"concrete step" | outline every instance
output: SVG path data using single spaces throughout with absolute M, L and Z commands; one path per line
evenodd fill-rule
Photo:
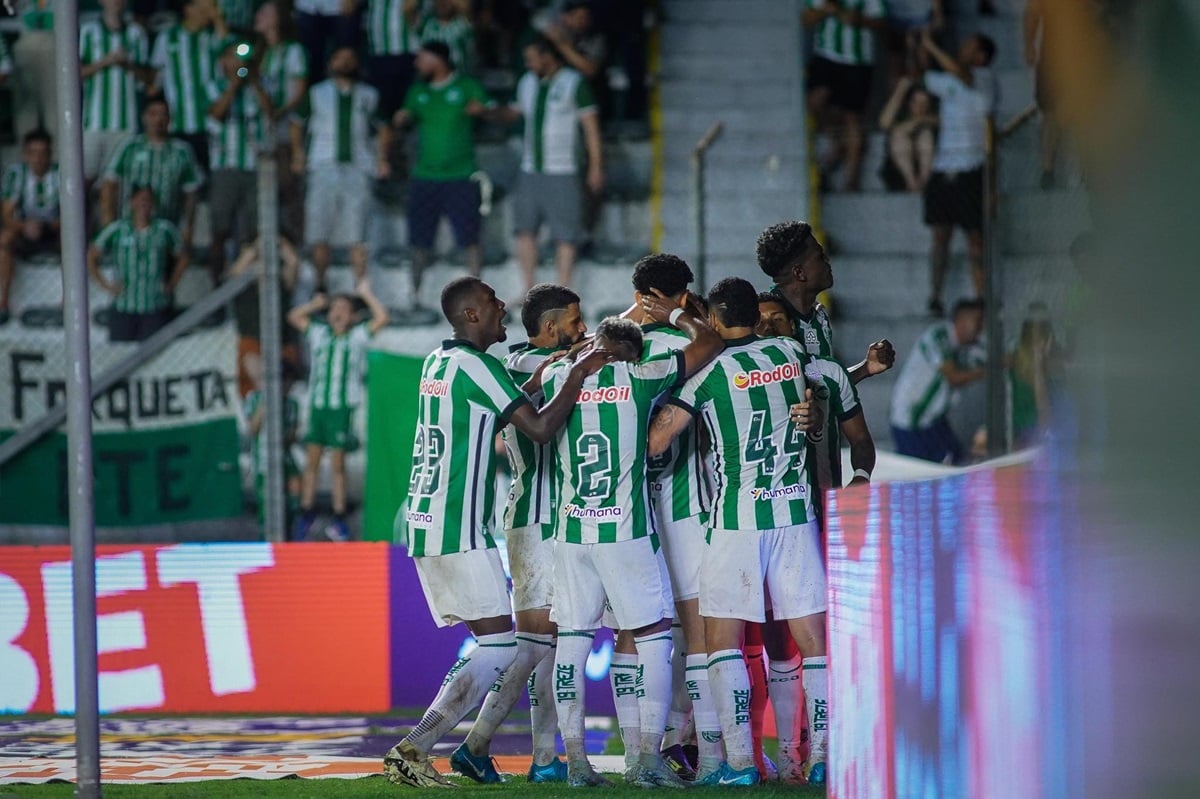
M 775 14 L 765 17 L 761 14 L 753 17 L 749 16 L 739 21 L 717 24 L 710 22 L 687 20 L 674 20 L 663 28 L 661 36 L 662 53 L 669 52 L 674 55 L 699 56 L 715 52 L 723 53 L 727 57 L 740 54 L 750 54 L 768 52 L 783 52 L 794 46 L 797 32 L 788 29 L 787 24 L 779 24 Z
M 682 24 L 708 24 L 719 23 L 723 25 L 744 23 L 748 19 L 758 19 L 787 16 L 786 11 L 779 10 L 788 4 L 774 0 L 739 0 L 735 4 L 725 0 L 669 0 L 665 4 L 664 14 L 669 28 Z
M 822 220 L 840 254 L 901 254 L 918 255 L 928 251 L 930 233 L 924 225 L 921 198 L 915 195 L 901 194 L 827 195 L 822 202 Z M 1065 253 L 1076 235 L 1089 227 L 1086 195 L 1078 191 L 1059 190 L 1009 193 L 1002 196 L 997 223 L 1002 252 L 1018 254 Z M 961 246 L 961 237 L 956 235 L 953 246 L 957 251 Z

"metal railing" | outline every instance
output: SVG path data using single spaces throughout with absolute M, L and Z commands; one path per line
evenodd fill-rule
M 693 180 L 695 232 L 696 236 L 695 275 L 695 284 L 698 291 L 706 292 L 708 288 L 707 275 L 706 187 L 706 160 L 708 151 L 724 130 L 724 122 L 717 120 L 699 140 L 693 149 L 691 160 Z

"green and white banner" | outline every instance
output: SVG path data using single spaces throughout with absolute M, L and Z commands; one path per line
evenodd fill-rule
M 154 525 L 231 518 L 243 513 L 238 465 L 237 390 L 233 373 L 236 362 L 236 337 L 231 325 L 186 335 L 95 399 L 93 406 L 96 524 L 102 527 Z M 5 439 L 65 399 L 65 358 L 61 338 L 34 336 L 0 339 L 0 439 Z M 60 428 L 0 467 L 0 525 L 66 526 L 67 522 L 67 483 L 68 455 L 65 431 Z M 93 341 L 92 358 L 94 374 L 133 350 L 131 345 Z

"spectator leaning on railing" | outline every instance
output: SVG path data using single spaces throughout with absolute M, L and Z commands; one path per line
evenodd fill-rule
M 0 325 L 6 324 L 10 316 L 9 297 L 15 270 L 16 257 L 40 251 L 56 252 L 59 248 L 60 220 L 59 197 L 60 188 L 58 167 L 53 162 L 50 134 L 43 130 L 35 130 L 26 134 L 23 139 L 21 163 L 11 165 L 4 173 L 0 189 Z

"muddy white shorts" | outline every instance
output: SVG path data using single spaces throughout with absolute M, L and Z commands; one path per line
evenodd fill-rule
M 439 627 L 450 626 L 462 622 L 512 615 L 512 606 L 507 587 L 507 580 L 499 553 L 495 548 L 489 548 L 436 556 L 415 557 L 414 561 L 431 614 Z
M 554 551 L 555 590 L 552 618 L 561 628 L 575 630 L 593 630 L 603 625 L 626 630 L 635 630 L 672 616 L 669 590 L 663 585 L 665 568 L 649 537 L 631 540 L 599 544 L 575 544 L 557 541 Z M 611 608 L 611 614 L 605 614 L 606 607 Z
M 505 536 L 513 587 L 512 600 L 514 612 L 551 607 L 554 595 L 554 552 L 555 542 L 553 538 L 543 538 L 544 527 L 540 524 L 506 531 Z
M 712 530 L 703 557 L 701 570 L 699 611 L 705 617 L 732 618 L 761 622 L 765 621 L 765 589 L 769 592 L 774 618 L 778 620 L 797 618 L 824 612 L 827 606 L 825 569 L 821 551 L 817 523 L 813 521 L 803 525 L 759 531 Z

